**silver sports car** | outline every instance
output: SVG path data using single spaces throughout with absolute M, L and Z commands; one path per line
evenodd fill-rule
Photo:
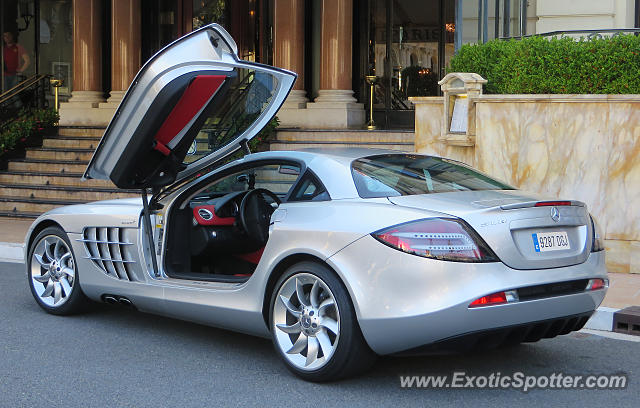
M 354 375 L 370 366 L 376 355 L 447 351 L 535 341 L 580 329 L 603 299 L 607 288 L 602 235 L 582 202 L 544 199 L 516 190 L 460 163 L 438 157 L 366 149 L 251 153 L 247 143 L 272 119 L 287 96 L 297 76 L 292 72 L 239 60 L 235 43 L 221 27 L 211 24 L 172 43 L 146 63 L 127 92 L 86 171 L 85 178 L 110 179 L 118 188 L 140 190 L 140 197 L 64 207 L 44 214 L 33 223 L 26 239 L 25 255 L 29 285 L 36 302 L 50 314 L 68 314 L 82 311 L 89 299 L 271 338 L 288 369 L 306 380 L 323 381 Z

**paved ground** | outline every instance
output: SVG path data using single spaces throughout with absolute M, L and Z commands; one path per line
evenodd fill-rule
M 465 407 L 518 405 L 523 406 L 595 406 L 640 407 L 640 343 L 606 338 L 581 332 L 576 334 L 504 350 L 466 355 L 411 358 L 382 358 L 368 375 L 334 384 L 309 384 L 294 378 L 279 361 L 267 340 L 99 304 L 91 313 L 72 317 L 60 317 L 49 315 L 40 310 L 31 297 L 20 264 L 0 264 L 0 376 L 0 407 L 100 407 L 105 406 L 130 407 L 285 406 L 289 407 L 320 406 L 454 406 Z M 454 371 L 464 371 L 472 375 L 487 375 L 496 370 L 504 375 L 520 371 L 530 376 L 560 372 L 577 375 L 627 373 L 630 382 L 626 390 L 535 390 L 525 393 L 517 390 L 439 389 L 400 389 L 398 375 L 452 375 Z
M 23 243 L 27 232 L 34 220 L 28 219 L 27 220 L 23 219 L 8 218 L 0 217 L 0 242 Z
M 640 275 L 636 274 L 622 273 L 609 273 L 610 286 L 604 301 L 603 302 L 603 306 L 620 309 L 636 305 L 640 305 Z

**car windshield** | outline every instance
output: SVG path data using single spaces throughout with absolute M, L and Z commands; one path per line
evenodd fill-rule
M 363 198 L 369 198 L 463 191 L 486 190 L 514 190 L 509 186 L 493 179 L 457 162 L 441 158 L 417 155 L 397 154 L 390 154 L 361 158 L 352 162 L 352 174 L 359 195 Z

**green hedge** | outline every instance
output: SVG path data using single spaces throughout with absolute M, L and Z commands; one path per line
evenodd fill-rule
M 640 36 L 630 35 L 620 35 L 610 38 L 583 39 L 530 37 L 520 40 L 495 40 L 482 44 L 471 44 L 462 46 L 458 53 L 451 60 L 448 72 L 476 72 L 489 81 L 485 87 L 485 93 L 514 94 L 640 94 Z

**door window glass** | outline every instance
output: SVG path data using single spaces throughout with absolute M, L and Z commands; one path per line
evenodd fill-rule
M 261 188 L 269 190 L 282 198 L 287 194 L 298 178 L 300 173 L 300 168 L 298 164 L 271 164 L 263 165 L 242 170 L 222 178 L 205 188 L 200 195 L 223 195 L 235 192 Z
M 219 104 L 205 121 L 196 137 L 196 142 L 185 157 L 184 164 L 192 163 L 235 140 L 255 122 L 269 105 L 277 89 L 277 81 L 275 77 L 266 72 L 250 69 L 236 68 L 234 77 L 228 77 L 225 81 L 231 81 L 230 86 L 221 99 L 215 102 Z

